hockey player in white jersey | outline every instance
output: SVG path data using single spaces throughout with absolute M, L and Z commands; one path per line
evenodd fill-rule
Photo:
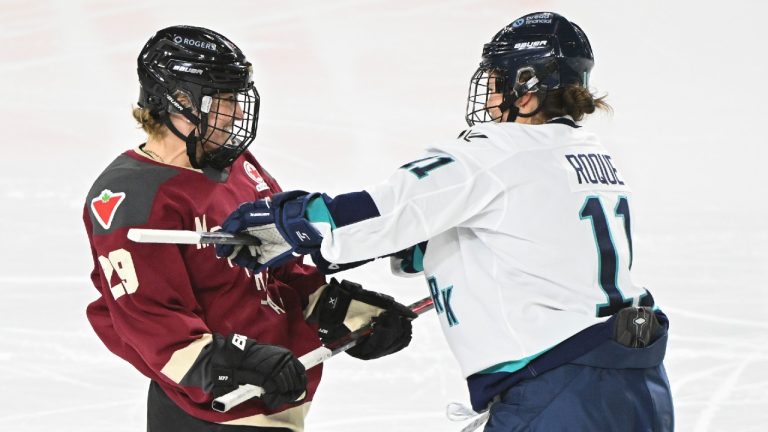
M 499 31 L 483 49 L 482 62 L 470 82 L 466 119 L 470 127 L 451 140 L 430 146 L 423 158 L 404 164 L 386 181 L 362 191 L 335 196 L 295 191 L 241 205 L 222 226 L 226 232 L 246 232 L 262 239 L 261 248 L 217 247 L 217 253 L 254 269 L 279 264 L 295 253 L 311 254 L 322 269 L 337 269 L 376 257 L 391 256 L 396 272 L 423 272 L 446 337 L 468 383 L 473 409 L 491 412 L 485 431 L 672 431 L 673 411 L 668 381 L 662 364 L 666 346 L 668 322 L 647 290 L 634 284 L 630 276 L 633 258 L 631 219 L 633 204 L 631 190 L 616 160 L 595 135 L 579 127 L 578 120 L 607 105 L 587 89 L 594 54 L 583 30 L 556 13 L 544 12 L 523 16 Z

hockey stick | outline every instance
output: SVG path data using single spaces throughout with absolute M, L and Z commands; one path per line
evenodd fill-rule
M 133 228 L 128 231 L 127 238 L 135 242 L 146 243 L 197 244 L 218 244 L 259 245 L 260 241 L 255 237 L 247 235 L 237 235 L 221 232 L 202 232 L 179 230 L 140 229 Z M 298 359 L 306 369 L 316 366 L 333 356 L 355 346 L 361 338 L 369 335 L 373 330 L 372 325 L 369 324 L 340 338 L 305 354 Z M 227 412 L 232 408 L 252 398 L 260 396 L 264 393 L 263 388 L 249 384 L 245 384 L 232 391 L 213 400 L 212 407 L 217 412 Z M 419 315 L 431 310 L 434 306 L 432 297 L 427 297 L 407 306 L 415 313 Z
M 127 235 L 129 240 L 141 243 L 160 243 L 183 244 L 223 244 L 246 245 L 260 245 L 261 243 L 258 238 L 244 234 L 236 235 L 224 232 L 202 232 L 182 230 L 172 230 L 150 229 L 130 228 Z
M 361 338 L 369 335 L 373 330 L 372 325 L 369 324 L 361 328 L 314 350 L 300 357 L 299 360 L 307 370 L 321 363 L 333 356 L 355 346 Z M 213 410 L 220 412 L 226 412 L 232 408 L 254 397 L 261 396 L 264 392 L 263 388 L 254 385 L 246 384 L 229 393 L 219 397 L 213 400 L 212 405 Z M 420 315 L 432 309 L 434 305 L 432 297 L 427 297 L 407 306 L 415 313 Z

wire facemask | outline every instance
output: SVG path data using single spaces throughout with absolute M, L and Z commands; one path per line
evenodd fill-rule
M 211 96 L 203 96 L 201 104 L 201 123 L 198 127 L 199 142 L 202 150 L 201 165 L 207 165 L 217 169 L 222 169 L 232 164 L 236 158 L 242 154 L 255 138 L 257 126 L 260 99 L 255 87 L 251 88 L 245 91 L 234 93 L 223 91 Z
M 164 122 L 175 135 L 185 141 L 189 160 L 194 168 L 210 167 L 221 170 L 232 164 L 247 148 L 256 137 L 260 99 L 255 87 L 251 86 L 245 90 L 237 91 L 204 89 L 205 94 L 200 97 L 199 102 L 190 107 L 182 104 L 177 95 L 169 98 L 168 114 L 161 113 Z M 181 114 L 197 127 L 188 135 L 183 134 L 171 123 L 169 114 Z M 194 100 L 194 96 L 179 92 L 189 99 Z
M 189 135 L 185 137 L 172 128 L 170 129 L 186 142 L 187 148 L 187 155 L 193 167 L 200 168 L 207 166 L 221 170 L 232 164 L 246 149 L 256 137 L 256 127 L 258 123 L 259 101 L 259 94 L 252 85 L 248 90 L 236 92 L 221 90 L 209 95 L 203 95 L 200 101 L 199 117 L 195 121 L 191 120 L 196 126 L 195 130 Z
M 513 122 L 516 116 L 527 117 L 535 115 L 540 108 L 531 113 L 523 115 L 519 113 L 517 108 L 514 104 L 517 99 L 524 94 L 530 92 L 538 93 L 541 88 L 533 68 L 527 67 L 519 69 L 516 73 L 516 77 L 511 84 L 507 78 L 509 75 L 506 71 L 498 69 L 491 69 L 481 66 L 476 71 L 470 81 L 465 119 L 470 127 L 478 123 L 495 122 L 501 122 L 505 111 L 510 110 L 506 121 Z M 489 101 L 492 94 L 501 94 L 498 105 L 489 105 Z M 525 76 L 524 83 L 520 80 Z M 542 99 L 539 108 L 544 103 Z M 546 95 L 544 90 L 541 94 Z

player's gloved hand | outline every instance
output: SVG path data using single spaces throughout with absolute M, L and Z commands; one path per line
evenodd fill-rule
M 412 327 L 410 322 L 417 315 L 407 307 L 394 300 L 391 296 L 363 289 L 361 285 L 345 280 L 339 283 L 334 277 L 324 288 L 312 297 L 316 300 L 309 316 L 309 322 L 318 322 L 320 339 L 326 342 L 335 340 L 372 322 L 374 332 L 346 352 L 353 356 L 366 360 L 381 357 L 398 351 L 410 344 Z
M 372 318 L 372 322 L 373 332 L 369 336 L 362 340 L 355 346 L 345 351 L 352 356 L 364 360 L 369 360 L 385 356 L 396 352 L 404 348 L 409 345 L 412 337 L 412 326 L 411 319 L 403 316 L 393 311 L 386 311 L 377 317 Z
M 222 231 L 234 234 L 243 233 L 256 237 L 260 241 L 260 245 L 243 247 L 238 245 L 215 245 L 217 257 L 228 258 L 238 265 L 258 273 L 267 267 L 278 266 L 299 255 L 311 253 L 319 248 L 323 238 L 304 216 L 309 201 L 320 194 L 309 194 L 303 191 L 290 191 L 278 193 L 269 198 L 241 204 L 222 224 Z
M 287 403 L 292 403 L 304 395 L 307 384 L 305 368 L 288 349 L 274 345 L 260 344 L 253 340 L 236 334 L 225 337 L 216 334 L 213 347 L 215 351 L 211 358 L 210 373 L 213 385 L 211 392 L 214 398 L 226 394 L 244 384 L 250 384 L 262 387 L 265 391 L 261 398 L 266 406 L 273 409 Z

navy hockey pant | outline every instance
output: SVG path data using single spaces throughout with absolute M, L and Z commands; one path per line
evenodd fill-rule
M 501 399 L 491 405 L 489 419 L 484 432 L 543 431 L 599 431 L 603 432 L 672 431 L 674 426 L 673 409 L 669 383 L 662 363 L 667 341 L 667 332 L 646 348 L 629 348 L 610 339 L 593 350 L 570 362 L 538 376 L 518 383 L 502 394 Z
M 148 394 L 147 417 L 147 432 L 267 432 L 290 432 L 290 430 L 283 428 L 225 425 L 213 423 L 198 419 L 188 414 L 176 405 L 165 393 L 159 385 L 151 381 Z

